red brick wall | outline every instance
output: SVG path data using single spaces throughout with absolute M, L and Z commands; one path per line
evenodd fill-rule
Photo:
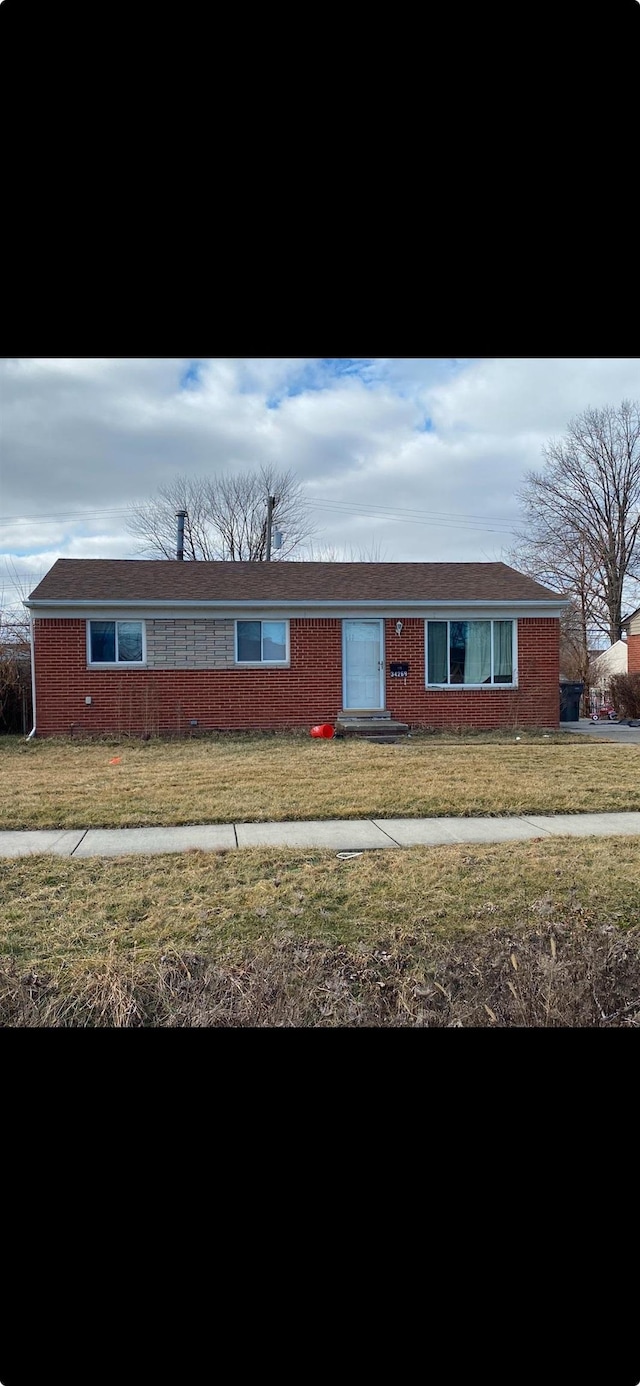
M 38 735 L 117 732 L 188 733 L 190 718 L 198 718 L 199 729 L 284 728 L 334 720 L 342 705 L 342 633 L 340 620 L 320 618 L 290 621 L 290 669 L 165 670 L 87 669 L 85 620 L 37 619 L 34 623 Z M 431 691 L 424 688 L 424 620 L 416 618 L 404 621 L 401 636 L 395 634 L 395 620 L 385 622 L 386 666 L 393 660 L 409 661 L 410 671 L 406 681 L 387 676 L 387 708 L 394 717 L 412 725 L 497 727 L 511 724 L 557 726 L 559 713 L 558 621 L 554 619 L 523 619 L 518 625 L 519 690 Z M 93 705 L 84 705 L 89 694 Z
M 199 728 L 235 728 L 303 726 L 334 719 L 342 704 L 341 679 L 341 622 L 321 619 L 290 622 L 290 669 L 138 670 L 131 668 L 100 670 L 87 669 L 85 620 L 46 619 L 34 622 L 38 735 L 69 734 L 72 724 L 77 732 L 117 731 L 174 733 L 188 732 L 190 718 L 198 718 Z M 94 700 L 91 706 L 84 705 L 87 694 Z
M 512 725 L 516 720 L 521 725 L 556 727 L 559 722 L 559 623 L 557 619 L 519 619 L 518 624 L 518 655 L 519 687 L 515 690 L 488 688 L 465 691 L 463 687 L 440 690 L 425 690 L 424 619 L 404 620 L 400 637 L 395 634 L 395 621 L 387 621 L 385 633 L 387 676 L 387 707 L 397 719 L 411 724 L 436 727 L 469 726 L 488 728 Z M 409 661 L 410 670 L 406 680 L 392 678 L 388 671 L 390 661 Z
M 628 673 L 640 673 L 640 634 L 636 635 L 629 635 L 627 640 L 628 656 Z

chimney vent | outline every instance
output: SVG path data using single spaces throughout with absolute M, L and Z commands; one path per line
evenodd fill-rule
M 187 514 L 187 510 L 182 510 L 177 513 L 178 526 L 177 524 L 177 540 L 176 559 L 183 562 L 184 556 L 184 524 Z

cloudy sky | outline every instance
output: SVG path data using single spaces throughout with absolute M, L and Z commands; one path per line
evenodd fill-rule
M 615 405 L 640 395 L 639 359 L 161 359 L 6 359 L 0 366 L 0 590 L 10 595 L 8 568 L 18 570 L 29 589 L 59 556 L 128 558 L 137 556 L 136 543 L 126 528 L 128 506 L 153 495 L 157 485 L 182 473 L 196 476 L 252 468 L 267 462 L 295 470 L 303 484 L 316 528 L 315 557 L 325 548 L 349 558 L 373 549 L 385 560 L 493 560 L 505 556 L 518 515 L 516 492 L 526 470 L 540 467 L 544 442 L 563 433 L 570 418 L 588 406 Z

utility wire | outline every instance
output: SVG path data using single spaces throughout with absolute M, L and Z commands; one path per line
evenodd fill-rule
M 514 533 L 514 529 L 499 528 L 489 520 L 484 524 L 459 522 L 447 519 L 423 518 L 418 512 L 414 518 L 387 512 L 381 513 L 370 510 L 363 506 L 356 510 L 336 512 L 333 508 L 327 512 L 335 516 L 335 518 L 353 516 L 369 519 L 386 520 L 394 524 L 400 523 L 420 526 L 472 531 L 479 533 L 492 533 L 501 534 L 507 537 Z M 325 509 L 324 503 L 318 502 L 314 508 L 318 509 Z
M 22 516 L 16 516 L 0 517 L 0 524 L 4 525 L 12 523 L 18 524 L 37 523 L 46 523 L 52 520 L 61 520 L 76 519 L 81 520 L 95 518 L 124 516 L 129 514 L 128 510 L 104 508 L 104 509 L 91 511 L 63 512 Z
M 419 507 L 379 506 L 372 502 L 366 502 L 359 508 L 371 511 L 379 511 L 390 518 L 396 515 L 406 514 L 412 516 L 426 516 L 441 519 L 476 521 L 485 522 L 488 518 L 492 524 L 511 526 L 514 520 L 501 517 L 482 516 L 475 514 L 467 514 L 463 512 L 443 512 Z M 328 497 L 307 502 L 310 506 L 320 506 L 324 508 L 355 509 L 353 502 L 335 500 Z
M 492 526 L 505 526 L 510 530 L 513 522 L 505 518 L 455 512 L 442 512 L 430 509 L 381 505 L 372 502 L 358 503 L 343 501 L 327 497 L 322 499 L 313 497 L 303 503 L 310 508 L 333 509 L 351 514 L 378 514 L 383 518 L 392 519 L 406 515 L 413 519 L 423 517 L 428 520 L 485 523 L 488 519 Z M 112 507 L 105 507 L 98 509 L 81 511 L 38 513 L 31 515 L 19 515 L 0 517 L 0 523 L 43 523 L 57 519 L 83 519 L 124 516 L 130 515 L 132 508 Z
M 506 537 L 514 533 L 513 529 L 498 525 L 490 519 L 486 523 L 458 521 L 453 518 L 427 518 L 417 511 L 414 516 L 397 514 L 390 511 L 375 510 L 366 506 L 348 507 L 338 510 L 322 502 L 315 502 L 309 508 L 316 510 L 323 510 L 337 518 L 356 518 L 384 520 L 394 524 L 401 523 L 426 527 L 447 528 L 479 532 L 502 534 Z M 130 512 L 103 511 L 101 512 L 86 512 L 75 515 L 44 516 L 38 517 L 0 521 L 0 525 L 15 524 L 25 525 L 30 524 L 49 523 L 56 520 L 75 520 L 79 523 L 91 520 L 113 520 Z

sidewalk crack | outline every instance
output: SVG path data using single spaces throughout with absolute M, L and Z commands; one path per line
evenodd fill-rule
M 378 823 L 373 820 L 367 820 L 381 832 L 397 847 L 401 847 L 401 844 L 396 841 L 386 830 L 381 827 L 379 823 Z
M 69 854 L 69 859 L 74 855 L 78 848 L 84 840 L 89 830 L 87 829 L 83 831 L 82 835 L 78 841 L 75 845 L 73 849 Z
M 525 823 L 529 826 L 533 827 L 540 832 L 545 832 L 549 835 L 553 835 L 553 828 L 543 826 L 538 823 L 535 823 L 531 820 L 523 816 L 520 816 L 519 821 Z

